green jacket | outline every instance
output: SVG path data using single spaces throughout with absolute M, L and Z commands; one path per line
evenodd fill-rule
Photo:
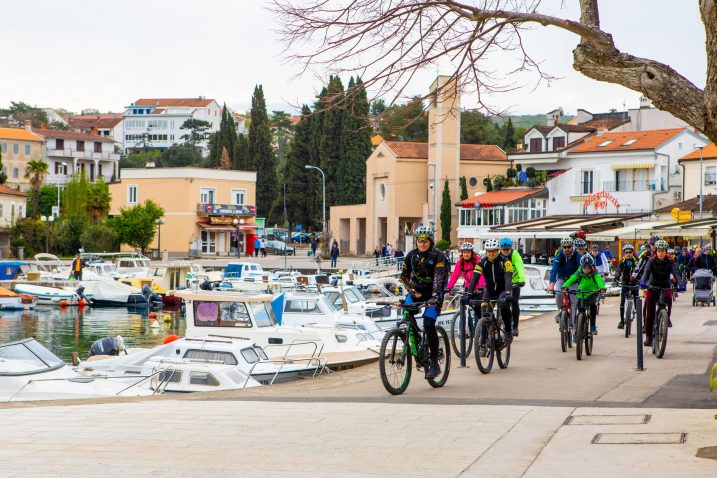
M 523 259 L 518 251 L 512 250 L 511 254 L 508 258 L 511 262 L 513 266 L 512 277 L 512 284 L 525 283 L 525 271 Z
M 602 289 L 606 289 L 602 276 L 596 272 L 587 275 L 583 273 L 581 269 L 580 269 L 568 278 L 563 285 L 564 288 L 568 288 L 574 283 L 578 282 L 578 297 L 582 299 L 588 298 Z

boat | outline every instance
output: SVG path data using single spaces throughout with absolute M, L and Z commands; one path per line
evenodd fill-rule
M 152 290 L 162 290 L 161 294 L 164 305 L 171 306 L 178 306 L 182 304 L 181 298 L 173 294 L 175 291 L 186 288 L 192 269 L 192 264 L 187 261 L 174 261 L 153 265 L 147 278 L 151 280 L 152 284 L 156 284 L 157 288 Z
M 115 264 L 117 268 L 117 273 L 122 277 L 146 277 L 150 268 L 150 259 L 141 254 L 131 252 L 109 253 L 93 253 L 81 252 L 81 258 L 85 263 L 90 264 L 100 261 L 110 262 Z
M 554 296 L 546 291 L 549 282 L 550 266 L 531 264 L 525 264 L 526 284 L 521 290 L 520 303 L 520 310 L 523 312 L 530 312 L 541 313 L 557 310 Z
M 188 289 L 177 292 L 185 301 L 187 327 L 186 332 L 187 337 L 192 338 L 210 335 L 246 339 L 259 346 L 269 358 L 290 358 L 294 359 L 320 357 L 325 359 L 328 367 L 335 370 L 353 367 L 377 361 L 380 342 L 369 335 L 359 330 L 328 325 L 295 326 L 279 325 L 274 309 L 282 310 L 281 298 L 266 294 L 251 295 L 234 291 L 216 290 L 211 291 Z
M 161 306 L 163 302 L 162 294 L 166 294 L 166 290 L 160 286 L 150 278 L 129 277 L 125 277 L 117 280 L 118 283 L 124 284 L 141 291 L 141 295 L 145 298 L 144 305 L 155 306 Z M 137 306 L 142 304 L 130 304 Z
M 89 305 L 92 298 L 88 293 L 79 294 L 77 289 L 70 287 L 54 287 L 25 283 L 16 283 L 13 287 L 14 291 L 19 294 L 28 295 L 36 297 L 38 305 L 63 306 L 82 306 Z
M 0 402 L 14 401 L 72 399 L 121 396 L 144 396 L 154 394 L 142 377 L 119 381 L 103 378 L 94 378 L 78 373 L 33 338 L 27 338 L 22 340 L 0 344 Z
M 206 270 L 201 264 L 190 262 L 190 270 L 187 274 L 187 280 L 186 287 L 193 287 L 206 279 L 207 280 L 212 283 L 217 283 L 221 282 L 224 274 L 222 270 Z
M 9 310 L 14 311 L 30 310 L 34 308 L 37 303 L 37 298 L 31 295 L 19 294 L 0 286 L 0 309 L 5 311 Z

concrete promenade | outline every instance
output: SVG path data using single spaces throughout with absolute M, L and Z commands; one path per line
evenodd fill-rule
M 264 476 L 291 477 L 353 476 L 508 477 L 716 477 L 717 460 L 698 456 L 717 456 L 717 433 L 717 394 L 709 394 L 707 371 L 716 358 L 717 314 L 713 308 L 692 309 L 688 293 L 676 302 L 665 359 L 645 356 L 646 372 L 635 371 L 635 340 L 622 337 L 616 328 L 617 304 L 613 297 L 602 308 L 594 354 L 578 363 L 573 353 L 561 353 L 553 317 L 543 316 L 523 322 L 508 369 L 481 376 L 474 364 L 459 370 L 455 357 L 447 386 L 433 390 L 415 373 L 407 393 L 398 397 L 389 396 L 382 388 L 375 365 L 309 380 L 243 391 L 107 401 L 39 404 L 7 404 L 0 407 L 0 477 L 121 476 L 125 477 Z

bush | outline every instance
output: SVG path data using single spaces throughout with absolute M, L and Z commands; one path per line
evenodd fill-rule
M 507 171 L 507 177 L 511 179 L 516 177 L 517 176 L 517 172 L 516 169 L 510 168 L 508 168 Z
M 443 251 L 450 248 L 451 246 L 450 242 L 446 240 L 442 239 L 437 242 L 436 241 L 435 247 L 440 250 Z
M 516 170 L 517 172 L 521 172 L 522 170 L 522 166 L 521 164 L 517 164 L 516 166 Z
M 119 250 L 118 236 L 114 229 L 105 223 L 97 223 L 99 224 L 92 225 L 85 229 L 80 238 L 83 248 L 89 252 L 113 252 Z
M 40 252 L 44 252 L 46 230 L 44 225 L 41 221 L 30 218 L 21 218 L 16 220 L 14 225 L 10 231 L 10 244 L 13 250 L 13 254 L 17 257 L 17 247 L 24 247 L 24 257 L 31 257 Z
M 494 190 L 500 190 L 506 183 L 507 182 L 505 176 L 499 175 L 497 175 L 493 177 L 493 181 L 492 185 Z
M 531 179 L 535 177 L 536 171 L 534 167 L 530 167 L 526 168 L 526 174 L 529 179 Z

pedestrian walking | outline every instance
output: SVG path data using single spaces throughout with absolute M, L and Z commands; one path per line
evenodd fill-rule
M 400 247 L 397 247 L 394 252 L 394 257 L 396 261 L 397 266 L 397 270 L 401 270 L 402 269 L 402 265 L 404 254 L 404 253 Z
M 260 241 L 260 245 L 262 257 L 266 257 L 267 255 L 266 246 L 266 242 L 264 238 L 263 237 Z
M 381 256 L 381 248 L 380 250 L 379 246 L 376 246 L 374 251 L 374 255 L 376 262 L 377 267 L 379 263 L 379 259 Z
M 318 239 L 316 238 L 312 238 L 310 241 L 311 255 L 316 255 L 316 251 L 318 246 Z
M 254 241 L 254 257 L 258 257 L 261 247 L 261 241 L 259 237 L 257 237 Z
M 84 265 L 81 258 L 81 256 L 78 252 L 73 259 L 71 269 L 72 273 L 71 277 L 75 280 L 82 280 L 82 273 Z
M 337 260 L 339 256 L 339 248 L 338 241 L 334 240 L 331 247 L 330 254 L 331 264 L 331 268 L 336 268 L 337 264 Z

